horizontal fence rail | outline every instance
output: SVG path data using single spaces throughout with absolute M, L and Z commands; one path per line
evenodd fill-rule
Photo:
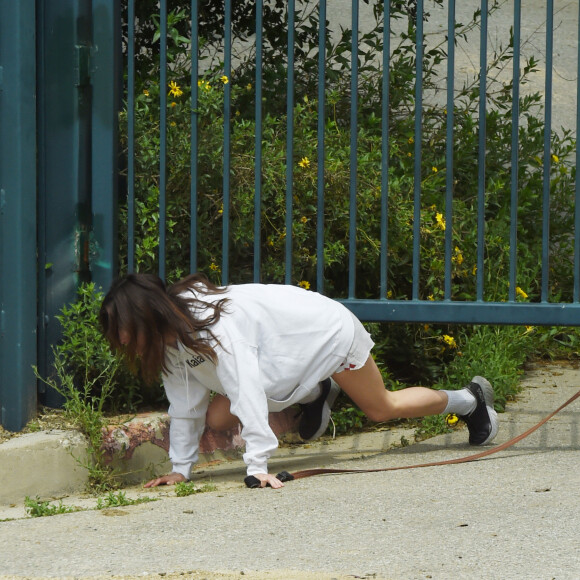
M 555 9 L 553 0 L 535 3 L 524 16 L 521 0 L 499 3 L 486 0 L 456 4 L 455 0 L 394 7 L 391 2 L 288 1 L 282 13 L 271 1 L 210 3 L 194 0 L 172 11 L 160 0 L 158 15 L 139 14 L 137 0 L 126 0 L 123 17 L 126 90 L 121 132 L 126 158 L 126 199 L 121 200 L 121 270 L 157 271 L 171 281 L 191 271 L 202 271 L 217 283 L 271 282 L 302 285 L 340 300 L 365 321 L 580 325 L 580 210 L 576 172 L 580 107 L 577 103 L 579 47 L 578 6 Z M 573 82 L 555 87 L 554 51 L 564 55 Z M 572 95 L 555 111 L 553 94 Z M 564 35 L 554 36 L 554 29 L 564 26 L 574 38 Z

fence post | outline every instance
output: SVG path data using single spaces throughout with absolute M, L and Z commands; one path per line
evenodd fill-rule
M 121 0 L 93 0 L 92 4 L 93 33 L 92 68 L 93 104 L 92 127 L 92 183 L 93 255 L 91 264 L 92 280 L 106 292 L 113 279 L 118 273 L 118 198 L 119 185 L 118 116 L 121 103 L 122 72 L 121 67 Z
M 89 242 L 91 169 L 90 160 L 91 107 L 90 58 L 91 31 L 90 0 L 39 0 L 37 4 L 38 94 L 37 118 L 38 128 L 38 195 L 39 317 L 38 366 L 42 376 L 49 375 L 52 358 L 52 347 L 61 339 L 61 325 L 55 318 L 64 305 L 75 300 L 78 283 L 89 280 Z M 39 391 L 42 404 L 55 407 L 62 403 L 62 397 L 40 382 Z
M 36 381 L 32 367 L 36 362 L 37 288 L 36 229 L 36 122 L 35 0 L 0 0 L 0 270 L 0 389 L 1 423 L 7 430 L 20 430 L 33 415 L 36 408 Z

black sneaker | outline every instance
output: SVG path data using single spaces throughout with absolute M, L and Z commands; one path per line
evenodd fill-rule
M 476 407 L 469 415 L 459 416 L 467 425 L 469 432 L 469 443 L 472 445 L 483 445 L 492 441 L 498 433 L 498 423 L 497 414 L 493 407 L 494 401 L 494 393 L 491 384 L 484 378 L 479 376 L 475 376 L 470 384 L 465 388 L 473 394 L 477 402 Z
M 301 438 L 305 441 L 313 440 L 321 436 L 325 431 L 329 422 L 332 407 L 340 391 L 339 387 L 332 379 L 328 378 L 320 383 L 321 387 L 321 393 L 317 399 L 311 403 L 301 404 L 301 416 L 298 431 Z

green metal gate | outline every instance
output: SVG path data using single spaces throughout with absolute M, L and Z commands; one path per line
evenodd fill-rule
M 62 306 L 74 300 L 78 284 L 93 278 L 105 288 L 111 282 L 116 262 L 114 243 L 117 178 L 117 121 L 120 80 L 120 3 L 101 0 L 1 0 L 0 5 L 0 272 L 0 398 L 2 426 L 10 430 L 18 430 L 33 416 L 38 401 L 49 406 L 57 406 L 62 402 L 57 394 L 36 381 L 32 366 L 37 365 L 42 376 L 47 376 L 51 362 L 51 346 L 59 340 L 59 325 L 55 318 Z
M 3 427 L 18 431 L 33 414 L 37 401 L 58 406 L 58 397 L 35 383 L 33 364 L 45 375 L 50 367 L 51 346 L 59 340 L 59 327 L 54 317 L 72 299 L 80 282 L 93 280 L 105 290 L 119 270 L 119 237 L 128 241 L 121 251 L 124 269 L 135 270 L 135 251 L 142 243 L 135 225 L 135 141 L 136 59 L 142 47 L 136 45 L 135 32 L 145 25 L 135 19 L 136 0 L 0 0 L 0 401 Z M 550 180 L 555 11 L 554 0 L 534 3 L 547 22 L 542 51 L 545 55 L 545 118 L 543 207 L 537 226 L 542 230 L 542 269 L 538 300 L 524 303 L 517 300 L 518 140 L 522 1 L 513 0 L 508 17 L 513 24 L 513 139 L 505 160 L 506 171 L 512 172 L 508 194 L 511 214 L 509 294 L 504 302 L 486 300 L 484 271 L 486 188 L 486 49 L 479 52 L 480 102 L 477 150 L 479 169 L 477 192 L 478 233 L 474 299 L 464 300 L 452 294 L 453 239 L 451 227 L 443 228 L 444 288 L 435 301 L 423 295 L 420 276 L 422 220 L 422 70 L 425 46 L 424 27 L 425 1 L 404 2 L 416 17 L 416 88 L 414 100 L 414 127 L 408 141 L 413 162 L 410 228 L 413 233 L 409 293 L 395 300 L 389 293 L 389 271 L 394 259 L 389 253 L 389 98 L 392 39 L 391 7 L 402 3 L 354 0 L 340 3 L 348 8 L 351 29 L 348 74 L 352 95 L 350 106 L 350 168 L 348 226 L 348 276 L 342 301 L 365 321 L 563 325 L 580 325 L 580 236 L 575 234 L 572 298 L 564 303 L 550 296 Z M 329 11 L 333 17 L 339 3 L 288 0 L 281 37 L 286 38 L 289 49 L 283 59 L 287 76 L 285 114 L 287 121 L 285 189 L 281 198 L 286 217 L 280 236 L 284 247 L 282 283 L 294 283 L 296 204 L 294 191 L 296 112 L 294 59 L 296 14 L 307 4 L 316 12 L 318 47 L 311 64 L 317 71 L 316 98 L 319 122 L 315 131 L 317 172 L 311 180 L 315 198 L 310 216 L 317 221 L 312 289 L 327 291 L 324 221 L 329 205 L 324 189 L 327 170 L 325 117 L 332 106 L 325 91 L 329 71 L 325 70 Z M 381 217 L 377 245 L 379 277 L 374 297 L 357 296 L 357 265 L 361 250 L 357 245 L 358 207 L 357 155 L 359 58 L 350 59 L 368 39 L 359 32 L 359 16 L 368 5 L 379 7 L 385 21 L 379 57 L 383 72 L 380 88 L 383 96 L 378 124 L 382 133 L 381 183 L 373 211 Z M 261 229 L 270 209 L 264 206 L 264 112 L 262 108 L 264 21 L 274 3 L 257 0 L 250 3 L 255 17 L 255 33 L 249 36 L 255 55 L 255 77 L 250 84 L 254 100 L 255 140 L 251 154 L 254 172 L 253 237 L 245 253 L 250 257 L 245 281 L 266 281 L 262 267 L 265 243 Z M 224 90 L 220 227 L 222 247 L 215 265 L 224 284 L 232 281 L 232 203 L 237 193 L 232 190 L 230 158 L 232 124 L 236 113 L 231 108 L 231 83 L 236 64 L 232 56 L 232 18 L 239 4 L 226 0 L 215 26 L 220 26 Z M 191 113 L 190 117 L 191 181 L 188 193 L 190 239 L 189 270 L 197 270 L 202 243 L 198 211 L 201 201 L 198 170 L 200 102 L 204 71 L 198 59 L 201 48 L 197 32 L 203 1 L 191 0 L 187 16 L 191 37 Z M 168 0 L 158 0 L 153 17 L 158 28 L 160 136 L 158 190 L 160 211 L 157 259 L 160 276 L 166 275 L 165 248 L 172 235 L 166 224 L 168 100 L 168 47 L 172 32 Z M 439 9 L 446 10 L 448 61 L 444 112 L 447 130 L 445 202 L 438 222 L 453 225 L 455 46 L 456 1 L 449 0 Z M 477 0 L 481 15 L 479 45 L 488 47 L 487 15 L 494 2 Z M 120 156 L 119 113 L 127 124 L 123 137 L 128 154 Z M 580 230 L 580 203 L 576 192 L 573 234 Z M 128 223 L 119 223 L 119 197 Z M 122 179 L 119 168 L 127 165 Z M 580 115 L 576 113 L 576 135 Z

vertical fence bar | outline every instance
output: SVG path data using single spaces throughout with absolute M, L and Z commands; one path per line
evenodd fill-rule
M 35 33 L 36 17 L 34 0 L 20 0 L 16 2 L 0 2 L 0 128 L 0 287 L 0 424 L 9 431 L 18 431 L 33 417 L 37 403 L 36 381 L 32 368 L 37 362 L 37 292 L 36 199 L 36 42 Z
M 98 249 L 98 255 L 91 263 L 91 276 L 93 281 L 104 289 L 108 288 L 118 272 L 118 205 L 119 183 L 118 171 L 119 167 L 119 110 L 121 103 L 122 71 L 121 38 L 121 3 L 108 0 L 92 0 L 92 25 L 93 45 L 91 62 L 92 90 L 92 118 L 90 123 L 92 134 L 91 161 L 93 170 L 91 176 L 93 228 L 94 244 Z M 58 67 L 62 70 L 63 64 L 59 62 Z
M 286 215 L 285 264 L 285 284 L 291 284 L 292 280 L 292 255 L 293 237 L 292 233 L 293 203 L 293 147 L 294 125 L 294 74 L 295 0 L 288 0 L 288 15 L 287 20 L 288 24 L 287 39 L 288 37 L 287 58 L 287 129 L 286 154 Z
M 549 265 L 550 261 L 549 250 L 550 224 L 550 191 L 551 157 L 552 109 L 553 55 L 553 35 L 554 11 L 553 0 L 548 0 L 547 5 L 546 28 L 546 62 L 545 85 L 545 108 L 544 141 L 543 180 L 543 212 L 542 235 L 542 270 L 541 293 L 541 301 L 545 303 L 548 299 L 549 277 Z
M 357 187 L 357 157 L 358 125 L 357 121 L 358 105 L 358 23 L 359 19 L 358 4 L 358 0 L 352 0 L 352 31 L 351 54 L 351 99 L 350 122 L 350 183 L 349 232 L 349 281 L 348 294 L 349 298 L 354 298 L 356 289 L 356 235 L 357 213 L 356 193 Z
M 198 33 L 199 13 L 198 0 L 191 0 L 191 81 L 190 128 L 191 132 L 190 153 L 191 182 L 190 189 L 190 272 L 193 273 L 197 271 L 198 267 L 197 257 L 198 239 L 197 235 L 198 225 L 198 150 L 199 146 L 198 141 L 198 114 L 197 110 L 198 104 L 199 44 Z
M 390 0 L 385 0 L 383 4 L 383 23 L 382 100 L 381 106 L 382 128 L 381 157 L 382 161 L 381 174 L 381 217 L 380 252 L 380 289 L 379 298 L 386 299 L 388 295 L 388 217 L 389 155 L 389 88 L 390 80 L 389 76 L 390 56 Z
M 127 51 L 127 77 L 128 81 L 127 92 L 127 105 L 128 109 L 127 116 L 128 153 L 127 166 L 127 235 L 127 267 L 128 273 L 134 272 L 135 268 L 135 0 L 128 0 L 127 31 L 127 39 L 128 44 Z
M 160 170 L 159 181 L 159 277 L 164 280 L 166 276 L 166 204 L 167 166 L 167 97 L 168 93 L 167 70 L 167 37 L 168 27 L 167 0 L 160 0 L 160 159 L 159 166 Z
M 261 282 L 261 229 L 262 197 L 262 82 L 263 60 L 263 0 L 257 0 L 256 5 L 256 57 L 255 80 L 255 166 L 254 171 L 255 175 L 254 212 L 254 282 Z
M 38 131 L 37 180 L 38 189 L 37 208 L 39 219 L 37 256 L 40 265 L 38 269 L 39 289 L 38 368 L 43 377 L 52 372 L 51 365 L 54 359 L 51 347 L 62 339 L 61 325 L 55 317 L 64 305 L 74 301 L 79 283 L 88 279 L 87 257 L 91 257 L 92 279 L 99 286 L 107 288 L 116 270 L 116 221 L 118 107 L 116 82 L 119 29 L 115 9 L 101 1 L 62 0 L 58 2 L 37 2 L 37 85 L 38 102 L 36 110 Z M 49 406 L 61 406 L 64 398 L 41 381 L 38 390 L 42 404 Z M 92 225 L 92 245 L 88 246 L 88 229 Z M 100 170 L 91 172 L 91 166 Z
M 448 11 L 448 37 L 447 48 L 448 52 L 447 73 L 446 152 L 446 186 L 445 219 L 446 226 L 445 233 L 445 267 L 444 300 L 451 300 L 451 267 L 453 228 L 453 189 L 454 167 L 454 155 L 453 151 L 454 139 L 453 125 L 454 121 L 454 83 L 455 61 L 455 0 L 449 0 Z
M 576 168 L 577 168 L 575 180 L 575 203 L 574 248 L 574 281 L 573 298 L 574 302 L 580 302 L 580 181 L 578 169 L 580 166 L 580 148 L 576 142 Z M 580 5 L 579 3 L 578 10 L 577 50 L 577 63 L 578 71 L 577 78 L 576 107 L 576 136 L 580 135 Z
M 317 155 L 317 263 L 316 288 L 319 293 L 324 293 L 324 213 L 325 209 L 324 192 L 325 148 L 325 64 L 326 42 L 326 14 L 327 4 L 326 0 L 320 0 L 319 7 L 318 80 L 318 104 L 317 137 L 318 150 Z
M 488 22 L 488 0 L 481 0 L 480 59 L 479 107 L 478 134 L 478 193 L 477 242 L 476 301 L 483 301 L 484 295 L 484 266 L 485 230 L 485 197 L 486 175 L 486 143 L 487 139 L 486 128 L 486 114 L 487 102 L 486 98 L 487 74 L 487 44 Z
M 518 202 L 518 171 L 519 167 L 518 150 L 519 108 L 519 86 L 521 42 L 521 0 L 515 0 L 514 5 L 514 40 L 513 63 L 513 94 L 512 117 L 511 158 L 511 203 L 510 246 L 509 301 L 515 301 L 516 291 L 517 263 L 517 224 Z
M 232 5 L 231 0 L 226 0 L 225 4 L 224 27 L 224 74 L 228 81 L 224 86 L 224 122 L 223 153 L 224 157 L 223 164 L 223 206 L 222 275 L 222 284 L 226 285 L 229 281 L 230 202 L 230 182 L 231 158 L 230 154 L 231 148 L 231 85 L 230 81 L 231 77 L 232 28 Z
M 412 286 L 412 299 L 417 300 L 419 296 L 420 260 L 420 238 L 421 204 L 421 172 L 422 158 L 421 154 L 422 128 L 422 78 L 423 56 L 423 20 L 424 4 L 423 0 L 418 0 L 416 14 L 416 70 L 415 103 L 414 152 L 415 157 L 414 170 L 414 208 L 413 231 L 413 263 Z

